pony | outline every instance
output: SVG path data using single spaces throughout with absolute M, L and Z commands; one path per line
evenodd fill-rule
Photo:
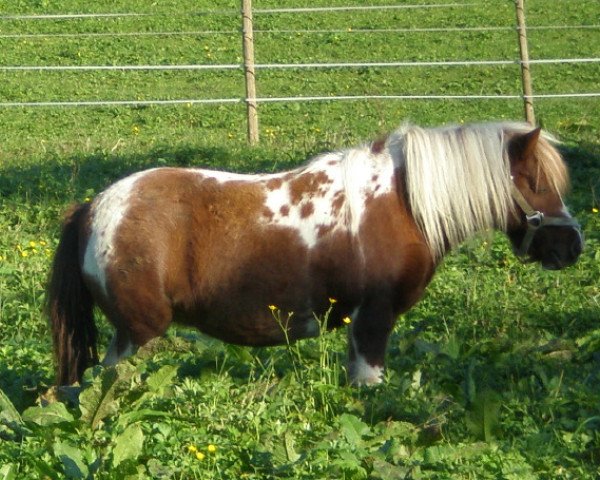
M 153 338 L 161 336 L 172 322 L 193 326 L 209 336 L 239 345 L 267 346 L 318 335 L 321 330 L 318 317 L 331 308 L 326 328 L 332 329 L 349 322 L 348 372 L 350 382 L 357 385 L 381 383 L 387 341 L 397 317 L 418 302 L 445 253 L 478 232 L 497 229 L 507 233 L 517 255 L 551 269 L 561 269 L 574 263 L 584 248 L 581 231 L 562 201 L 569 184 L 568 171 L 550 135 L 523 123 L 502 122 L 428 128 L 405 124 L 384 138 L 353 148 L 322 154 L 299 168 L 279 173 L 247 175 L 193 168 L 157 168 L 135 173 L 114 183 L 92 201 L 74 206 L 65 217 L 49 280 L 47 306 L 53 339 L 58 385 L 80 382 L 85 369 L 99 362 L 93 308 L 98 306 L 116 330 L 102 363 L 111 366 Z M 285 327 L 276 321 L 270 307 L 293 313 Z

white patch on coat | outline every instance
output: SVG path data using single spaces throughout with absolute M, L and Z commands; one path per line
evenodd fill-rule
M 342 178 L 347 201 L 347 211 L 350 230 L 353 234 L 357 234 L 366 208 L 366 201 L 369 196 L 375 197 L 391 192 L 393 188 L 392 181 L 394 173 L 394 166 L 391 157 L 385 152 L 376 155 L 372 155 L 369 148 L 365 147 L 345 151 L 344 159 L 340 164 Z
M 198 174 L 207 179 L 213 179 L 220 183 L 224 183 L 234 181 L 244 181 L 249 182 L 257 179 L 261 176 L 257 175 L 249 175 L 231 172 L 214 170 L 194 168 L 185 169 L 192 173 Z
M 115 234 L 126 212 L 134 185 L 138 180 L 153 170 L 147 170 L 127 177 L 115 183 L 97 197 L 92 204 L 91 213 L 91 233 L 84 254 L 83 271 L 86 276 L 102 288 L 105 295 L 107 294 L 106 270 L 114 253 Z
M 357 352 L 355 352 L 356 357 L 349 365 L 349 375 L 351 384 L 360 386 L 363 385 L 373 385 L 382 383 L 383 379 L 383 367 L 376 365 L 374 366 L 369 364 L 365 358 Z
M 299 202 L 292 203 L 288 182 L 283 180 L 284 175 L 280 176 L 282 183 L 279 188 L 269 189 L 265 188 L 265 207 L 274 214 L 267 223 L 296 229 L 309 249 L 317 243 L 320 227 L 349 230 L 354 235 L 358 234 L 365 210 L 368 198 L 389 193 L 393 188 L 392 182 L 394 171 L 394 167 L 391 157 L 387 154 L 372 155 L 367 146 L 354 149 L 331 153 L 316 158 L 305 167 L 294 172 L 294 179 L 303 174 L 312 174 L 325 173 L 327 180 L 320 189 L 305 192 Z M 343 202 L 341 208 L 334 212 L 334 204 L 341 194 Z M 308 215 L 303 216 L 302 211 L 309 203 L 312 207 L 312 212 Z
M 329 154 L 318 158 L 310 164 L 294 172 L 294 180 L 304 174 L 311 174 L 324 173 L 327 177 L 327 182 L 320 189 L 305 192 L 300 201 L 293 203 L 291 198 L 289 182 L 282 179 L 286 174 L 278 176 L 282 181 L 280 188 L 267 188 L 265 183 L 264 191 L 266 196 L 265 205 L 274 215 L 268 220 L 269 224 L 293 228 L 297 230 L 304 243 L 311 249 L 317 242 L 320 226 L 330 227 L 340 224 L 340 218 L 332 216 L 332 203 L 335 194 L 342 190 L 341 178 L 337 169 L 327 168 L 327 162 L 332 161 L 338 158 L 338 154 Z M 309 204 L 312 209 L 312 213 L 302 216 L 303 208 L 309 208 Z M 278 177 L 269 175 L 268 179 L 273 179 Z

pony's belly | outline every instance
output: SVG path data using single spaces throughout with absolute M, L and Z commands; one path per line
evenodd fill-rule
M 281 345 L 296 340 L 318 336 L 320 332 L 320 325 L 313 316 L 308 317 L 285 313 L 277 309 L 273 310 L 265 306 L 267 313 L 259 312 L 252 314 L 239 312 L 228 315 L 214 312 L 197 310 L 193 312 L 174 311 L 174 322 L 197 328 L 203 333 L 228 343 L 247 346 L 268 346 Z

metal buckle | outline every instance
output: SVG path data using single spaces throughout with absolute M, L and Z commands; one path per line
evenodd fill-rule
M 544 215 L 541 211 L 537 211 L 530 215 L 526 215 L 526 219 L 528 226 L 534 229 L 538 229 L 539 228 L 543 225 L 544 221 Z

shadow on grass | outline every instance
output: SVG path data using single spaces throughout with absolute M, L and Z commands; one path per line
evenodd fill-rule
M 571 431 L 581 428 L 591 431 L 598 426 L 597 408 L 600 392 L 597 386 L 600 381 L 600 325 L 583 324 L 577 337 L 539 337 L 530 332 L 523 335 L 501 335 L 496 338 L 474 339 L 467 332 L 457 333 L 450 341 L 442 335 L 413 335 L 411 331 L 397 332 L 393 335 L 387 357 L 390 380 L 389 384 L 362 391 L 366 417 L 374 422 L 396 420 L 424 426 L 439 423 L 447 431 L 455 431 L 456 427 L 480 400 L 481 393 L 492 392 L 510 410 L 528 412 L 539 421 L 539 429 L 552 426 L 544 421 L 552 411 L 554 421 Z M 591 308 L 578 312 L 589 319 L 597 318 L 598 311 Z M 515 426 L 500 423 L 499 436 L 506 435 Z M 532 314 L 533 321 L 544 322 L 543 314 Z M 407 336 L 411 341 L 397 347 Z M 417 328 L 431 329 L 421 323 Z
M 600 207 L 600 146 L 596 145 L 580 145 L 576 147 L 570 146 L 565 146 L 560 148 L 562 154 L 569 168 L 571 177 L 572 189 L 568 196 L 567 200 L 575 213 L 582 211 L 588 211 L 593 207 Z
M 293 158 L 280 152 L 262 148 L 229 149 L 221 147 L 193 147 L 184 146 L 176 148 L 157 148 L 147 153 L 139 153 L 128 155 L 97 153 L 67 157 L 51 156 L 39 163 L 5 167 L 0 178 L 0 196 L 17 201 L 41 202 L 52 201 L 63 203 L 82 200 L 87 197 L 91 197 L 103 190 L 115 181 L 137 171 L 157 167 L 193 167 L 234 171 L 242 173 L 272 172 L 291 168 L 303 162 L 304 158 Z
M 125 155 L 101 152 L 65 157 L 53 154 L 38 163 L 5 167 L 0 178 L 0 196 L 14 200 L 71 202 L 95 195 L 120 178 L 140 170 L 163 166 L 186 167 L 196 167 L 249 173 L 270 172 L 285 170 L 303 163 L 318 152 L 303 152 L 277 151 L 270 147 L 238 148 L 185 146 L 174 147 L 158 147 L 146 153 L 136 153 Z M 561 151 L 571 171 L 573 189 L 568 199 L 574 211 L 587 210 L 593 205 L 597 207 L 600 201 L 595 195 L 600 189 L 600 150 L 597 145 L 561 146 Z

